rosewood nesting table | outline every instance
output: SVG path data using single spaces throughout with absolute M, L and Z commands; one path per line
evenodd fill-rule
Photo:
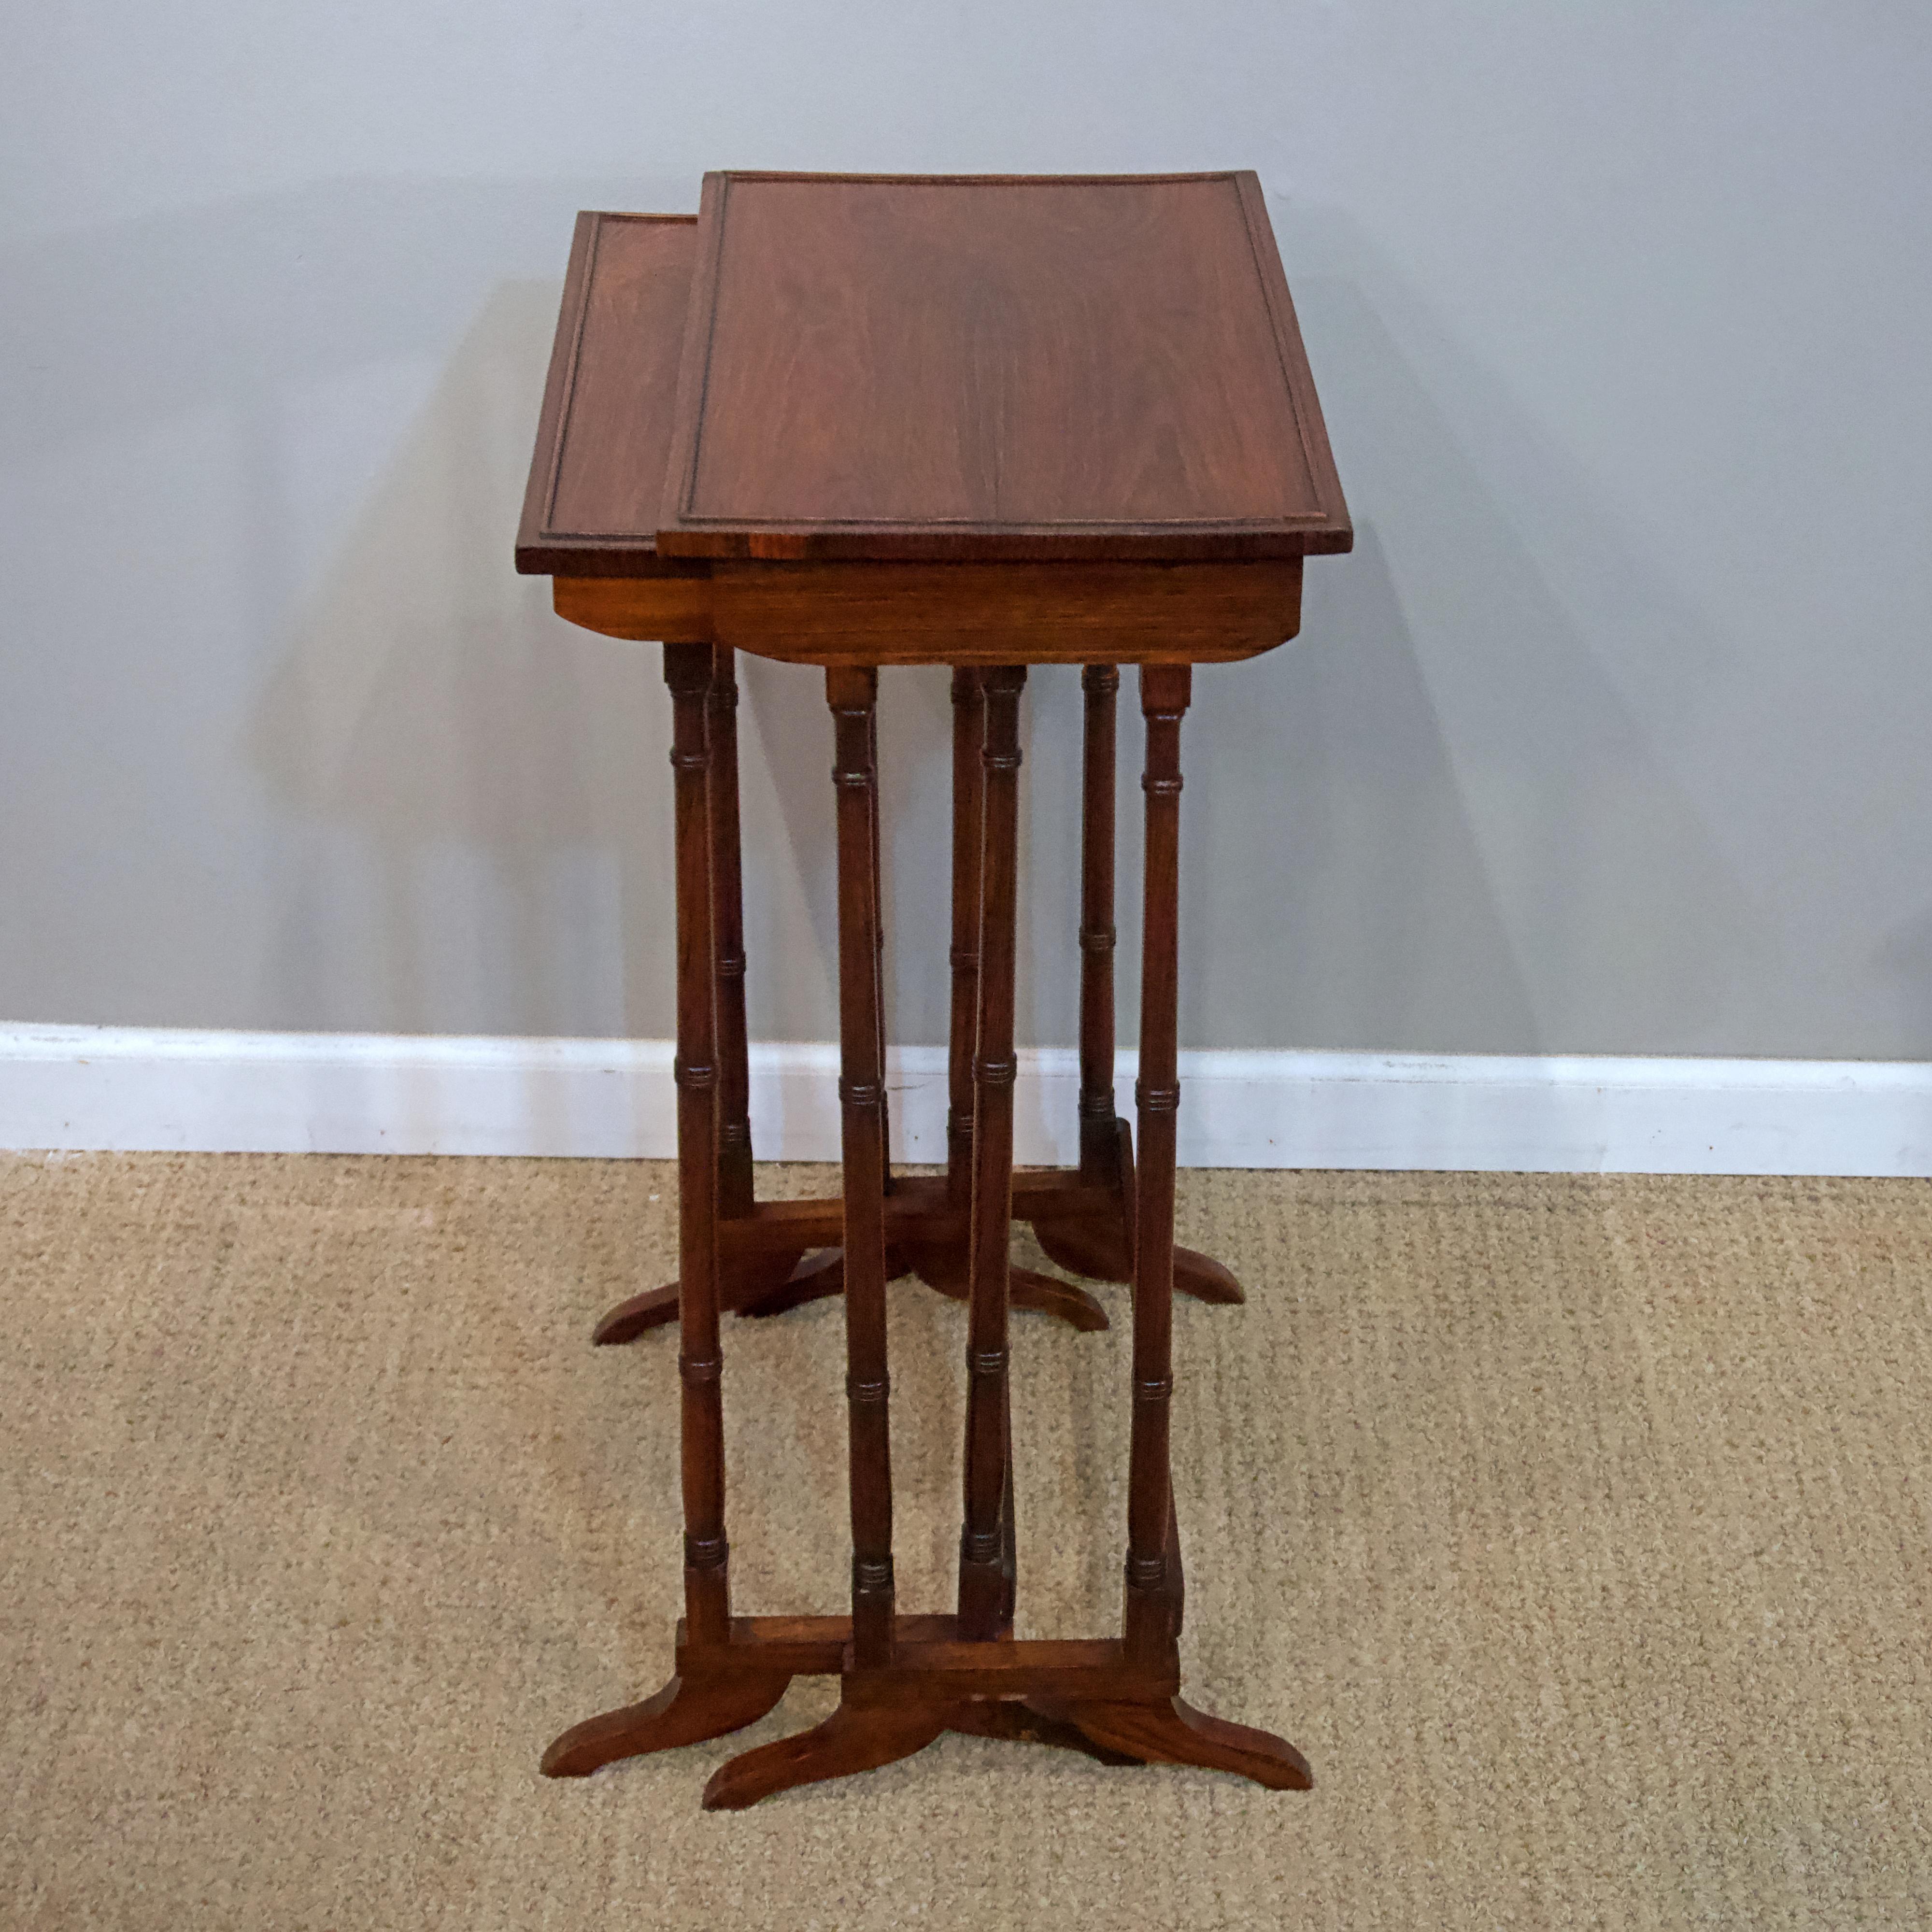
M 885 1765 L 952 1730 L 1070 1747 L 1106 1762 L 1210 1765 L 1280 1789 L 1309 1786 L 1306 1761 L 1281 1738 L 1194 1710 L 1178 1694 L 1184 1576 L 1168 1457 L 1172 1292 L 1238 1304 L 1242 1291 L 1219 1264 L 1174 1245 L 1179 746 L 1194 664 L 1247 659 L 1296 635 L 1304 556 L 1350 548 L 1351 525 L 1258 181 L 1252 173 L 1132 177 L 885 177 L 726 173 L 706 176 L 699 216 L 579 216 L 516 554 L 520 571 L 551 576 L 558 614 L 607 636 L 662 643 L 673 712 L 676 890 L 679 1278 L 607 1313 L 594 1339 L 620 1342 L 674 1318 L 680 1328 L 685 1602 L 674 1677 L 654 1697 L 575 1725 L 548 1748 L 545 1772 L 581 1776 L 619 1758 L 722 1736 L 765 1714 L 796 1675 L 837 1675 L 841 1702 L 824 1724 L 732 1759 L 706 1786 L 706 1807 L 735 1809 L 783 1789 Z M 835 758 L 843 1180 L 839 1198 L 760 1203 L 752 1186 L 734 712 L 737 651 L 824 668 Z M 1009 1261 L 1015 1220 L 1070 1272 L 1132 1284 L 1132 1387 L 1124 1618 L 1118 1638 L 1017 1641 L 1008 1310 L 1036 1307 L 1091 1330 L 1108 1317 L 1086 1290 Z M 720 1312 L 764 1316 L 838 1292 L 844 1296 L 853 1560 L 850 1617 L 734 1617 L 725 1537 Z M 946 1172 L 895 1175 L 888 1160 L 875 700 L 880 667 L 950 666 L 954 697 L 952 982 Z M 1084 666 L 1079 1164 L 1064 1171 L 1012 1168 L 1014 982 L 1020 710 L 1029 666 Z M 968 1304 L 964 1512 L 956 1612 L 901 1614 L 893 1585 L 886 1286 L 907 1273 Z M 1114 1113 L 1114 711 L 1121 664 L 1136 665 L 1145 724 L 1145 846 L 1137 1132 Z

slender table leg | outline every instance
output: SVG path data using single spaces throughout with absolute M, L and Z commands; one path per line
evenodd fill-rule
M 719 1075 L 719 1212 L 728 1218 L 749 1215 L 753 1206 L 752 1148 L 748 1107 L 748 1074 L 736 717 L 739 698 L 733 648 L 714 646 L 714 680 L 710 695 L 711 844 L 714 893 Z
M 951 1007 L 949 1033 L 949 1107 L 947 1130 L 947 1175 L 950 1194 L 962 1206 L 970 1199 L 973 1124 L 973 1064 L 977 1018 L 980 956 L 982 767 L 985 708 L 979 672 L 968 668 L 955 668 L 951 678 L 953 713 L 952 755 L 952 796 Z
M 890 1105 L 885 1075 L 887 1035 L 885 994 L 885 953 L 877 710 L 875 705 L 870 713 L 868 760 L 873 780 L 870 788 L 873 928 L 876 956 L 874 977 L 880 1091 L 880 1168 L 883 1192 L 891 1192 L 892 1184 L 890 1152 Z
M 677 960 L 677 1095 L 680 1184 L 680 1310 L 686 1646 L 696 1656 L 656 1697 L 574 1726 L 552 1744 L 542 1764 L 548 1775 L 583 1775 L 616 1758 L 712 1737 L 753 1721 L 778 1702 L 790 1674 L 724 1669 L 717 1659 L 730 1636 L 718 1306 L 719 1096 L 714 938 L 712 804 L 708 713 L 713 670 L 709 646 L 667 645 L 664 674 L 673 698 Z
M 678 974 L 676 1067 L 680 1180 L 680 1377 L 682 1387 L 682 1464 L 686 1522 L 686 1622 L 697 1643 L 723 1642 L 729 1627 L 728 1550 L 724 1526 L 724 1478 L 718 1288 L 718 1102 L 710 782 L 707 724 L 712 669 L 708 647 L 667 646 L 665 674 L 674 699 Z
M 980 671 L 962 666 L 953 670 L 951 998 L 949 1040 L 946 1190 L 952 1204 L 964 1215 L 969 1210 L 971 1194 L 974 1108 L 974 1066 L 979 1018 L 984 794 L 982 757 L 987 711 Z M 1109 1324 L 1105 1309 L 1088 1291 L 1054 1277 L 1016 1266 L 1009 1270 L 1010 1306 L 1051 1312 L 1080 1330 L 1104 1330 Z M 970 1300 L 969 1243 L 902 1241 L 896 1250 L 928 1284 L 956 1300 Z
M 1119 670 L 1110 664 L 1089 664 L 1082 670 L 1084 705 L 1081 948 L 1079 1144 L 1081 1177 L 1114 1192 L 1119 1211 L 1112 1219 L 1079 1216 L 1036 1220 L 1035 1232 L 1048 1256 L 1076 1272 L 1100 1280 L 1129 1281 L 1132 1276 L 1133 1153 L 1131 1132 L 1117 1118 L 1112 1087 L 1115 1024 L 1114 995 L 1116 716 Z M 1178 1291 L 1210 1302 L 1239 1303 L 1245 1298 L 1238 1281 L 1222 1264 L 1189 1249 L 1174 1250 L 1174 1286 Z
M 893 1664 L 895 1636 L 886 1297 L 884 1094 L 877 845 L 876 669 L 827 668 L 826 689 L 836 724 L 842 1124 L 850 1516 L 853 1544 L 850 1642 L 838 1708 L 811 1730 L 758 1748 L 722 1766 L 707 1785 L 703 1802 L 707 1809 L 739 1809 L 779 1790 L 874 1768 L 925 1748 L 946 1728 L 946 1711 L 896 1696 L 876 1676 Z
M 1180 1095 L 1178 1065 L 1178 819 L 1180 791 L 1180 730 L 1192 691 L 1190 666 L 1144 665 L 1140 676 L 1147 735 L 1142 986 L 1137 1106 L 1138 1118 L 1128 1546 L 1124 1592 L 1124 1647 L 1127 1660 L 1153 1671 L 1177 1663 L 1184 1586 L 1172 1482 L 1169 1438 L 1176 1122 Z M 1093 1741 L 1149 1760 L 1198 1765 L 1237 1772 L 1274 1789 L 1308 1790 L 1313 1780 L 1305 1758 L 1281 1738 L 1199 1712 L 1177 1694 L 1156 1702 L 1072 1701 L 1064 1714 Z
M 890 1661 L 894 1610 L 886 1296 L 884 1073 L 880 1013 L 875 744 L 876 670 L 828 669 L 826 694 L 836 719 L 842 1128 L 844 1190 L 844 1241 L 853 1563 L 853 1640 L 855 1660 L 861 1667 Z
M 991 668 L 983 674 L 986 713 L 978 1019 L 976 1026 L 968 1271 L 970 1280 L 964 1508 L 958 1607 L 962 1638 L 990 1639 L 1010 1621 L 1012 1612 L 1008 1357 L 1008 1270 L 1012 1196 L 1014 995 L 1019 703 L 1026 674 L 1024 666 Z
M 1081 1172 L 1089 1179 L 1105 1180 L 1114 1172 L 1118 1147 L 1114 1087 L 1115 1025 L 1113 956 L 1116 940 L 1114 921 L 1114 783 L 1118 668 L 1110 664 L 1090 664 L 1082 669 L 1084 707 L 1080 1016 L 1079 1023 L 1081 1085 L 1078 1106 Z
M 1125 1639 L 1130 1657 L 1149 1662 L 1163 1654 L 1174 1640 L 1179 1551 L 1170 1548 L 1169 1404 L 1172 1388 L 1172 1303 L 1178 1072 L 1178 881 L 1180 724 L 1190 698 L 1191 668 L 1148 665 L 1141 670 L 1142 701 L 1147 731 L 1143 947 L 1138 1081 L 1131 1436 Z
M 853 668 L 827 672 L 838 737 L 840 976 L 854 1586 L 851 1618 L 742 1618 L 722 1651 L 680 1646 L 680 1667 L 706 1670 L 745 1706 L 760 1703 L 778 1672 L 837 1672 L 839 1706 L 824 1723 L 731 1760 L 706 1787 L 707 1808 L 740 1808 L 776 1791 L 878 1766 L 920 1750 L 946 1729 L 1070 1746 L 1099 1757 L 1215 1766 L 1276 1788 L 1307 1788 L 1306 1762 L 1280 1738 L 1198 1712 L 1178 1695 L 1182 1566 L 1168 1459 L 1177 1058 L 1178 742 L 1191 677 L 1185 666 L 1149 668 L 1142 683 L 1148 725 L 1147 855 L 1139 1111 L 1145 1161 L 1136 1194 L 1134 1378 L 1124 1636 L 1119 1640 L 1026 1642 L 1012 1638 L 1012 1468 L 1007 1336 L 1008 1229 L 1016 1192 L 1011 1166 L 1018 724 L 1023 668 L 986 673 L 979 977 L 968 1230 L 970 1292 L 967 1442 L 958 1612 L 953 1618 L 893 1618 L 884 1288 L 886 1216 L 883 1152 L 872 727 L 877 673 Z M 945 1201 L 944 1185 L 907 1181 L 904 1200 Z
M 754 1211 L 748 1081 L 736 716 L 738 697 L 734 649 L 713 646 L 712 681 L 708 696 L 710 838 L 714 910 L 714 972 L 716 980 L 720 1099 L 718 1209 L 722 1220 L 745 1219 Z M 836 1257 L 800 1268 L 803 1251 L 776 1252 L 720 1275 L 719 1306 L 749 1314 L 774 1313 L 842 1291 L 842 1279 Z M 599 1318 L 592 1338 L 598 1346 L 621 1344 L 677 1318 L 679 1289 L 676 1281 L 625 1299 Z

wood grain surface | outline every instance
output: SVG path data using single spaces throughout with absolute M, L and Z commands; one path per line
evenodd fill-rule
M 884 177 L 730 173 L 706 176 L 659 548 L 666 555 L 796 558 L 1249 559 L 1348 549 L 1352 533 L 1258 182 L 1251 173 L 1136 177 Z
M 694 217 L 584 212 L 578 215 L 517 548 L 517 568 L 525 574 L 701 575 L 701 570 L 658 558 L 656 529 L 670 442 L 676 373 L 698 237 Z

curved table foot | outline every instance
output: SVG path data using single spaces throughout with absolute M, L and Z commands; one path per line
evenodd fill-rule
M 833 1250 L 800 1258 L 784 1277 L 760 1293 L 736 1304 L 738 1313 L 748 1318 L 763 1318 L 778 1315 L 815 1300 L 844 1294 L 844 1282 L 842 1252 Z
M 614 1306 L 601 1318 L 592 1332 L 593 1346 L 610 1346 L 626 1344 L 651 1328 L 676 1322 L 679 1308 L 679 1284 L 676 1282 L 634 1296 Z
M 774 1314 L 811 1300 L 843 1292 L 843 1276 L 836 1268 L 826 1274 L 824 1261 L 806 1267 L 801 1251 L 771 1254 L 754 1264 L 735 1264 L 722 1283 L 721 1308 L 749 1316 Z M 592 1333 L 594 1346 L 626 1344 L 651 1328 L 675 1323 L 679 1316 L 679 1286 L 675 1282 L 621 1301 L 601 1318 Z
M 1223 1264 L 1202 1253 L 1178 1246 L 1174 1251 L 1174 1286 L 1176 1290 L 1206 1303 L 1225 1305 L 1244 1304 L 1246 1298 L 1239 1281 Z
M 1112 1282 L 1130 1281 L 1132 1270 L 1125 1240 L 1118 1233 L 1095 1222 L 1042 1220 L 1033 1224 L 1042 1251 L 1058 1265 L 1090 1279 Z M 1174 1289 L 1208 1304 L 1240 1304 L 1246 1298 L 1239 1281 L 1222 1264 L 1196 1251 L 1177 1246 L 1174 1258 Z
M 949 1727 L 950 1709 L 842 1702 L 831 1716 L 808 1731 L 774 1742 L 732 1759 L 716 1772 L 706 1786 L 701 1802 L 706 1810 L 740 1810 L 780 1791 L 883 1766 L 920 1751 Z
M 1033 1222 L 1034 1233 L 1043 1252 L 1057 1264 L 1091 1280 L 1124 1282 L 1131 1279 L 1132 1268 L 1126 1240 L 1118 1230 L 1094 1220 L 1054 1220 L 1042 1219 Z
M 1306 1761 L 1293 1746 L 1270 1733 L 1218 1718 L 1196 1709 L 1177 1695 L 1166 1704 L 1077 1702 L 1066 1706 L 1064 1716 L 1091 1738 L 1146 1761 L 1188 1765 L 1232 1772 L 1274 1790 L 1312 1790 L 1313 1777 Z
M 1073 1284 L 1016 1266 L 1010 1270 L 1010 1301 L 1013 1308 L 1038 1310 L 1055 1316 L 1081 1332 L 1106 1330 L 1111 1324 L 1106 1310 L 1091 1294 Z
M 1082 1332 L 1097 1332 L 1111 1326 L 1106 1310 L 1091 1294 L 1075 1285 L 1015 1265 L 1009 1268 L 1010 1302 L 1012 1308 L 1035 1310 L 1054 1316 Z M 904 1264 L 926 1284 L 947 1298 L 964 1302 L 969 1297 L 965 1256 L 951 1247 L 919 1246 L 904 1250 Z
M 550 1744 L 541 1760 L 541 1772 L 550 1777 L 581 1777 L 620 1759 L 708 1740 L 752 1724 L 776 1707 L 790 1683 L 790 1676 L 752 1676 L 735 1670 L 730 1676 L 700 1677 L 674 1676 L 660 1691 L 646 1701 L 602 1714 L 567 1730 Z
M 1024 1699 L 991 1700 L 984 1698 L 961 1705 L 948 1720 L 948 1729 L 962 1734 L 1016 1742 L 1029 1742 L 1074 1750 L 1110 1766 L 1139 1766 L 1145 1760 L 1088 1737 L 1056 1706 L 1043 1700 Z

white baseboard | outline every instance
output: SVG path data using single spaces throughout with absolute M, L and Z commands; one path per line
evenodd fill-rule
M 1932 1066 L 1917 1063 L 1464 1056 L 1430 1058 L 1358 1052 L 1203 1052 L 1182 1055 L 1181 1162 L 1207 1166 L 1932 1176 Z M 0 1028 L 0 1147 L 18 1149 L 296 1151 L 662 1158 L 675 1152 L 670 1043 L 660 1041 L 302 1034 L 26 1025 Z M 836 1048 L 824 1042 L 754 1046 L 751 1060 L 754 1149 L 761 1159 L 837 1158 Z M 1077 1058 L 1070 1049 L 1022 1051 L 1016 1094 L 1016 1155 L 1028 1164 L 1074 1158 Z M 945 1051 L 916 1046 L 890 1055 L 895 1155 L 906 1162 L 944 1158 Z M 1132 1055 L 1117 1065 L 1120 1111 L 1132 1117 Z

